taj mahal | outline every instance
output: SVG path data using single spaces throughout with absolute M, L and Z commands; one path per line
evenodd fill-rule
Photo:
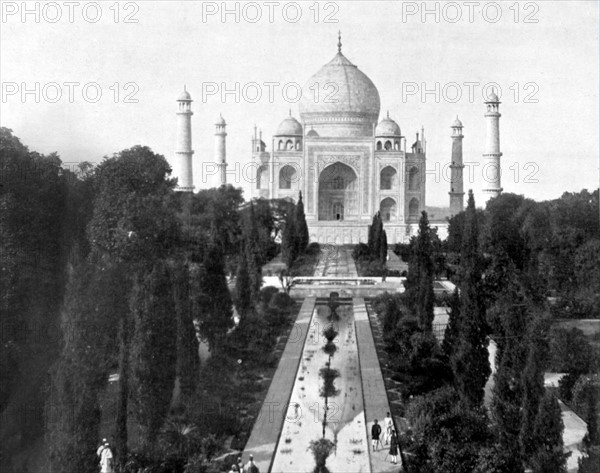
M 368 227 L 375 213 L 380 212 L 389 243 L 405 242 L 416 233 L 421 212 L 427 210 L 425 173 L 427 145 L 423 128 L 410 140 L 387 112 L 380 121 L 381 107 L 379 91 L 368 76 L 344 56 L 339 35 L 336 55 L 305 83 L 299 103 L 299 120 L 289 113 L 274 133 L 269 148 L 255 125 L 248 159 L 253 166 L 256 178 L 252 184 L 252 198 L 297 200 L 302 193 L 311 242 L 337 244 L 354 244 L 367 241 Z M 185 89 L 178 99 L 177 144 L 173 167 L 180 191 L 193 193 L 191 126 L 191 96 Z M 449 184 L 449 206 L 436 214 L 432 222 L 443 238 L 447 229 L 446 218 L 462 211 L 464 206 L 462 139 L 464 127 L 458 118 L 451 125 L 451 178 Z M 498 196 L 502 190 L 500 183 L 499 98 L 492 92 L 486 101 L 486 146 L 481 158 L 495 169 L 493 177 L 486 180 L 484 192 L 488 198 Z M 220 116 L 216 123 L 214 164 L 218 170 L 216 185 L 226 185 L 226 122 Z

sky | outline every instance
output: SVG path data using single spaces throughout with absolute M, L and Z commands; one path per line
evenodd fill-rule
M 82 161 L 101 162 L 102 158 L 140 143 L 174 161 L 177 98 L 185 85 L 194 99 L 192 124 L 195 188 L 210 187 L 201 169 L 214 160 L 214 124 L 221 113 L 227 122 L 227 156 L 231 183 L 243 188 L 248 199 L 251 184 L 243 173 L 252 153 L 250 141 L 255 123 L 261 130 L 269 148 L 278 125 L 290 112 L 299 119 L 295 91 L 337 53 L 338 29 L 342 34 L 343 53 L 376 84 L 381 98 L 381 119 L 388 112 L 411 142 L 423 125 L 427 142 L 427 205 L 448 206 L 447 175 L 451 148 L 450 127 L 457 114 L 464 125 L 465 189 L 473 188 L 477 201 L 481 202 L 483 154 L 485 142 L 484 93 L 495 84 L 501 98 L 502 185 L 504 190 L 539 200 L 555 198 L 564 193 L 599 187 L 599 9 L 597 1 L 559 1 L 412 2 L 408 1 L 262 2 L 143 1 L 133 2 L 1 2 L 0 75 L 2 86 L 0 125 L 10 128 L 31 149 L 43 153 L 58 152 L 65 166 L 72 167 Z

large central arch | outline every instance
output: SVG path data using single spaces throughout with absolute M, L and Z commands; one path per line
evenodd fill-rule
M 359 211 L 358 198 L 358 178 L 355 172 L 351 167 L 340 162 L 336 162 L 323 170 L 319 176 L 318 201 L 318 219 L 324 221 L 336 221 L 357 219 Z

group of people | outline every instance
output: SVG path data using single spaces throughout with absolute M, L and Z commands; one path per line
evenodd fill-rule
M 99 458 L 100 468 L 100 473 L 114 473 L 113 456 L 108 439 L 103 439 L 100 446 L 98 448 L 96 453 Z M 229 473 L 260 473 L 258 468 L 255 464 L 252 453 L 249 456 L 249 461 L 243 466 L 242 457 L 238 457 L 237 464 L 233 464 Z
M 372 445 L 373 451 L 376 451 L 379 444 L 383 450 L 384 445 L 390 445 L 389 453 L 392 463 L 396 465 L 399 449 L 399 442 L 390 413 L 388 412 L 383 422 L 383 429 L 376 418 L 371 429 Z M 103 439 L 96 453 L 99 458 L 100 466 L 100 473 L 113 473 L 113 454 L 107 439 Z M 229 473 L 260 473 L 258 468 L 255 463 L 251 453 L 248 461 L 245 466 L 242 461 L 242 457 L 238 457 L 237 464 L 232 464 Z
M 249 454 L 249 460 L 244 467 L 242 460 L 242 457 L 238 457 L 237 464 L 232 464 L 231 468 L 229 473 L 259 473 L 259 470 L 254 461 L 252 454 Z
M 383 450 L 385 443 L 386 447 L 389 443 L 390 446 L 388 454 L 390 455 L 392 464 L 397 464 L 397 459 L 399 451 L 399 442 L 390 413 L 388 412 L 383 422 L 383 427 L 379 424 L 377 419 L 375 419 L 371 429 L 372 447 L 374 452 L 376 451 L 379 444 Z

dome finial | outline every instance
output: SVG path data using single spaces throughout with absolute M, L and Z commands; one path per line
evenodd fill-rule
M 291 118 L 292 115 L 291 108 L 289 108 L 289 115 Z
M 342 44 L 341 41 L 341 30 L 339 30 L 338 33 L 338 43 L 337 45 L 338 49 L 338 53 L 341 53 Z
M 389 120 L 389 110 L 387 110 L 387 117 Z

